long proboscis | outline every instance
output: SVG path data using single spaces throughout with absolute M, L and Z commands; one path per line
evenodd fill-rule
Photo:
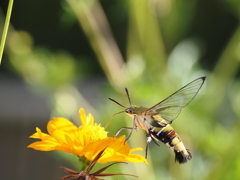
M 125 110 L 114 114 L 110 119 L 105 127 L 105 129 L 106 129 L 112 120 L 115 115 L 125 112 Z

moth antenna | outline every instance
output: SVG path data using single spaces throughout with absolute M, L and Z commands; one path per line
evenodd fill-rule
M 121 106 L 121 107 L 128 108 L 124 106 L 115 100 L 111 98 L 108 99 L 115 103 Z
M 115 113 L 110 119 L 105 127 L 105 129 L 106 129 L 112 120 L 115 115 L 125 112 L 126 111 L 120 111 L 122 112 Z
M 125 88 L 126 93 L 130 104 L 130 106 L 132 106 L 130 96 L 127 88 Z

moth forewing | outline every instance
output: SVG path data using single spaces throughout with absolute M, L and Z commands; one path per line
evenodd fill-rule
M 145 111 L 144 113 L 152 112 L 156 112 L 162 115 L 163 118 L 170 123 L 178 116 L 181 111 L 181 109 L 189 104 L 194 98 L 199 91 L 203 84 L 206 78 L 207 77 L 201 77 L 189 83 L 162 101 L 153 106 Z

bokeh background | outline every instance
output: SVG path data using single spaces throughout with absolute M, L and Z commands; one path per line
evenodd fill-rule
M 207 76 L 207 80 L 199 93 L 191 104 L 185 108 L 172 125 L 183 140 L 186 146 L 193 153 L 193 159 L 184 165 L 180 165 L 174 162 L 174 154 L 163 144 L 159 147 L 152 143 L 149 148 L 148 165 L 143 163 L 114 166 L 105 172 L 120 172 L 138 175 L 140 180 L 148 179 L 153 180 L 161 179 L 168 180 L 217 180 L 240 179 L 240 147 L 239 143 L 240 131 L 240 76 L 239 72 L 240 52 L 240 38 L 239 17 L 240 1 L 235 0 L 92 0 L 23 0 L 14 2 L 10 27 L 0 70 L 0 164 L 1 179 L 35 180 L 50 179 L 58 179 L 65 174 L 58 166 L 64 166 L 78 170 L 79 164 L 74 156 L 57 152 L 40 152 L 25 147 L 34 141 L 27 137 L 35 132 L 35 127 L 39 127 L 46 133 L 46 124 L 52 116 L 60 116 L 70 119 L 79 125 L 78 109 L 81 107 L 94 115 L 96 122 L 105 126 L 114 113 L 122 111 L 124 109 L 107 99 L 111 97 L 126 106 L 129 105 L 124 89 L 128 87 L 133 104 L 149 107 L 157 103 L 191 81 L 202 76 Z M 116 116 L 108 128 L 111 137 L 121 126 L 132 126 L 132 119 L 123 113 Z M 146 133 L 142 130 L 134 131 L 129 141 L 131 148 L 140 147 L 145 148 L 146 142 Z M 3 27 L 8 1 L 0 1 L 0 22 L 1 32 Z M 105 179 L 136 179 L 128 176 L 115 176 L 114 178 L 109 177 Z M 97 165 L 95 169 L 100 168 L 104 165 Z M 122 134 L 130 133 L 123 130 Z M 141 155 L 146 155 L 142 150 Z

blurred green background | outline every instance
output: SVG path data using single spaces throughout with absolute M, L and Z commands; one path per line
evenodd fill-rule
M 76 122 L 79 126 L 78 109 L 81 107 L 94 115 L 96 122 L 105 126 L 114 113 L 122 111 L 121 107 L 108 100 L 109 96 L 125 106 L 129 106 L 124 88 L 128 88 L 133 104 L 151 107 L 189 82 L 201 76 L 207 76 L 207 80 L 193 102 L 186 108 L 182 112 L 172 125 L 181 137 L 185 145 L 193 153 L 193 159 L 186 164 L 180 165 L 174 162 L 174 154 L 163 144 L 159 147 L 152 143 L 149 148 L 148 165 L 141 163 L 137 164 L 117 165 L 106 171 L 115 173 L 120 172 L 138 175 L 139 179 L 190 180 L 217 180 L 240 179 L 240 147 L 238 143 L 240 135 L 240 82 L 239 78 L 240 44 L 239 12 L 240 6 L 240 0 L 120 0 L 63 0 L 59 1 L 55 0 L 23 0 L 14 2 L 11 22 L 2 63 L 0 67 L 0 166 L 2 179 L 16 179 L 20 180 L 33 179 L 58 179 L 65 174 L 58 166 L 66 166 L 77 170 L 79 166 L 75 157 L 63 153 L 41 152 L 26 148 L 32 141 L 27 137 L 34 133 L 37 126 L 46 132 L 46 125 L 51 116 L 62 116 Z M 116 116 L 107 129 L 111 137 L 120 127 L 133 125 L 131 118 L 124 114 Z M 129 141 L 131 148 L 140 147 L 145 148 L 146 142 L 146 133 L 142 130 L 134 131 Z M 8 1 L 0 1 L 0 26 L 2 32 Z M 115 176 L 114 178 L 109 177 L 105 179 L 136 179 L 128 176 Z M 127 130 L 120 134 L 129 134 Z M 94 169 L 102 168 L 101 164 Z M 141 155 L 146 155 L 142 150 Z

